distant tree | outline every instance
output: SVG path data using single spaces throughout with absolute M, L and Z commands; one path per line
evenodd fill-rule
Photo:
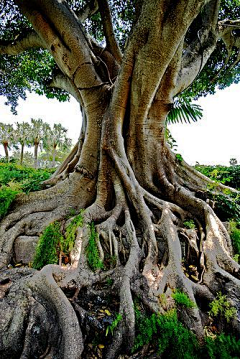
M 31 142 L 31 126 L 29 123 L 25 122 L 19 123 L 17 121 L 16 125 L 16 129 L 15 132 L 16 142 L 18 142 L 19 143 L 21 147 L 20 154 L 20 162 L 21 166 L 23 164 L 24 148 L 26 145 L 29 146 Z
M 42 119 L 33 119 L 32 117 L 31 122 L 31 130 L 30 141 L 34 147 L 34 167 L 37 168 L 38 166 L 38 155 L 39 145 L 40 147 L 43 143 L 43 137 L 47 135 L 50 130 L 50 126 L 46 123 L 44 123 Z
M 6 161 L 9 162 L 9 149 L 10 145 L 14 142 L 14 130 L 13 125 L 9 124 L 0 123 L 0 141 L 3 146 L 5 154 Z
M 43 147 L 48 154 L 48 158 L 50 158 L 51 156 L 52 162 L 52 167 L 55 167 L 56 161 L 57 150 L 59 150 L 63 151 L 67 149 L 70 149 L 72 143 L 71 139 L 67 137 L 67 129 L 65 128 L 60 124 L 54 124 L 53 129 L 49 129 L 43 139 Z

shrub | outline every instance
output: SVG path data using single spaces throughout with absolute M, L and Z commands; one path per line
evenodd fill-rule
M 8 211 L 10 206 L 15 199 L 17 194 L 21 192 L 17 186 L 6 186 L 4 185 L 0 187 L 0 219 L 1 219 L 6 215 Z
M 223 295 L 219 292 L 217 295 L 217 297 L 209 304 L 210 308 L 209 315 L 213 318 L 222 318 L 226 320 L 228 324 L 228 322 L 235 317 L 236 313 L 236 308 L 233 307 L 227 299 L 225 295 Z
M 237 228 L 239 224 L 238 223 L 234 221 L 230 221 L 230 235 L 232 242 L 233 247 L 236 258 L 238 258 L 240 254 L 240 229 L 238 228 Z
M 99 252 L 97 245 L 97 241 L 99 240 L 98 235 L 95 228 L 94 223 L 91 223 L 90 226 L 90 235 L 87 247 L 86 246 L 86 251 L 89 268 L 90 267 L 94 272 L 95 270 L 103 268 L 103 263 L 100 259 Z
M 195 303 L 192 301 L 190 299 L 186 294 L 180 291 L 176 290 L 172 295 L 172 296 L 174 300 L 177 305 L 186 307 L 187 308 L 192 308 L 196 307 Z
M 40 269 L 44 266 L 48 264 L 57 264 L 59 256 L 60 243 L 64 241 L 60 228 L 60 222 L 55 222 L 47 226 L 40 237 L 38 243 L 33 263 L 33 268 Z
M 238 340 L 234 337 L 229 335 L 226 335 L 222 333 L 214 339 L 209 337 L 206 338 L 206 342 L 204 347 L 202 349 L 202 354 L 200 357 L 203 359 L 236 359 L 240 357 L 240 340 Z
M 197 351 L 199 348 L 197 340 L 193 333 L 187 329 L 178 321 L 176 311 L 172 310 L 168 311 L 165 315 L 161 315 L 153 314 L 149 317 L 140 312 L 137 308 L 135 308 L 136 320 L 136 329 L 137 333 L 134 347 L 134 351 L 143 346 L 150 343 L 157 347 L 159 355 L 163 358 L 167 358 L 190 359 L 197 358 Z

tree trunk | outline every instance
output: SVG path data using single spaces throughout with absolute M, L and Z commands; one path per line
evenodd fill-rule
M 35 140 L 34 143 L 34 168 L 37 169 L 38 167 L 38 153 L 39 141 Z
M 8 146 L 8 142 L 3 142 L 3 144 L 5 155 L 6 161 L 8 164 L 9 160 L 9 155 Z
M 229 324 L 234 331 L 239 333 L 239 315 L 240 277 L 239 266 L 232 258 L 231 240 L 224 226 L 207 202 L 199 197 L 199 193 L 207 195 L 207 186 L 211 181 L 174 156 L 166 143 L 164 134 L 166 118 L 178 89 L 187 85 L 194 69 L 191 63 L 187 81 L 182 72 L 183 39 L 190 25 L 202 8 L 204 1 L 158 1 L 142 1 L 141 11 L 123 58 L 116 56 L 108 49 L 100 49 L 88 39 L 69 9 L 62 2 L 52 1 L 31 2 L 30 10 L 26 0 L 17 1 L 39 35 L 44 40 L 60 69 L 68 80 L 66 85 L 79 101 L 83 109 L 84 124 L 79 141 L 64 164 L 45 185 L 51 188 L 19 197 L 12 212 L 2 222 L 0 229 L 0 257 L 2 298 L 0 316 L 5 326 L 1 334 L 0 351 L 3 358 L 15 357 L 28 358 L 65 358 L 69 359 L 90 358 L 100 355 L 92 343 L 106 339 L 107 322 L 100 313 L 112 313 L 112 323 L 118 314 L 120 319 L 101 354 L 103 358 L 115 358 L 124 354 L 124 358 L 135 358 L 132 353 L 136 335 L 135 326 L 136 322 L 135 307 L 137 302 L 146 312 L 162 314 L 175 307 L 173 297 L 176 290 L 182 292 L 189 297 L 193 305 L 177 312 L 179 317 L 186 327 L 192 330 L 201 343 L 204 336 L 204 327 L 210 323 L 208 305 L 222 289 L 238 313 Z M 12 262 L 14 242 L 21 234 L 30 237 L 40 235 L 46 226 L 55 221 L 61 222 L 61 229 L 64 234 L 71 219 L 77 221 L 72 211 L 83 216 L 83 220 L 74 233 L 75 242 L 69 266 L 57 265 L 46 265 L 40 272 L 27 268 L 10 270 L 6 267 Z M 98 234 L 96 241 L 97 251 L 91 252 L 89 248 L 94 235 L 92 221 Z M 195 229 L 190 231 L 183 224 L 192 219 Z M 219 185 L 215 192 L 224 195 L 225 186 Z M 90 266 L 89 251 L 94 257 L 96 267 Z M 34 143 L 34 155 L 36 168 L 38 143 Z M 137 357 L 144 357 L 144 352 L 138 351 Z
M 20 161 L 20 165 L 24 164 L 23 163 L 24 151 L 24 143 L 22 143 L 21 146 Z
M 54 144 L 53 146 L 52 159 L 52 168 L 56 167 L 55 166 L 56 153 L 56 149 L 57 145 Z

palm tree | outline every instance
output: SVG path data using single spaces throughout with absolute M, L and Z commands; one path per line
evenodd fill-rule
M 0 123 L 0 141 L 3 146 L 5 154 L 6 161 L 9 162 L 9 152 L 8 150 L 10 146 L 14 141 L 14 129 L 12 125 L 8 124 Z
M 60 124 L 54 124 L 53 129 L 51 129 L 47 132 L 45 137 L 44 138 L 43 145 L 46 151 L 51 155 L 52 159 L 52 167 L 55 167 L 56 158 L 57 150 L 59 150 L 63 151 L 71 146 L 71 139 L 67 138 L 66 133 L 67 135 L 67 129 L 65 128 Z
M 18 144 L 19 142 L 21 147 L 20 154 L 20 163 L 22 166 L 23 161 L 24 149 L 25 145 L 29 146 L 31 142 L 31 126 L 29 123 L 25 122 L 19 123 L 17 121 L 16 126 L 16 136 L 15 134 Z
M 43 137 L 47 135 L 48 131 L 50 130 L 50 126 L 41 119 L 33 119 L 32 117 L 31 122 L 31 138 L 30 142 L 33 144 L 34 148 L 34 167 L 37 168 L 38 166 L 38 150 L 40 145 L 42 145 L 43 139 Z

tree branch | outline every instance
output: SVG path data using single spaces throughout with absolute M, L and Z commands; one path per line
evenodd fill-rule
M 199 74 L 214 50 L 216 46 L 218 38 L 218 23 L 217 23 L 220 4 L 220 0 L 210 0 L 204 7 L 202 11 L 199 15 L 201 22 L 200 28 L 194 29 L 197 35 L 189 45 L 183 54 L 182 60 L 182 64 L 181 68 L 175 89 L 174 94 L 175 95 L 181 92 L 190 86 L 190 85 Z
M 26 36 L 22 37 L 17 37 L 14 41 L 8 42 L 0 42 L 0 54 L 15 55 L 16 55 L 25 51 L 26 50 L 33 48 L 37 48 L 41 47 L 42 48 L 46 48 L 45 44 L 35 31 L 31 31 L 26 34 Z
M 61 73 L 60 73 L 55 76 L 54 77 L 50 83 L 49 86 L 50 87 L 58 88 L 64 90 L 70 94 L 83 106 L 83 101 L 79 91 L 72 81 Z
M 91 0 L 81 9 L 79 11 L 75 11 L 75 13 L 79 20 L 82 22 L 86 21 L 87 19 L 97 12 L 99 8 L 97 0 Z
M 112 19 L 110 8 L 108 2 L 108 0 L 98 0 L 99 8 L 103 24 L 103 29 L 106 40 L 107 49 L 110 51 L 115 58 L 118 63 L 121 63 L 122 59 L 122 54 L 114 34 Z

